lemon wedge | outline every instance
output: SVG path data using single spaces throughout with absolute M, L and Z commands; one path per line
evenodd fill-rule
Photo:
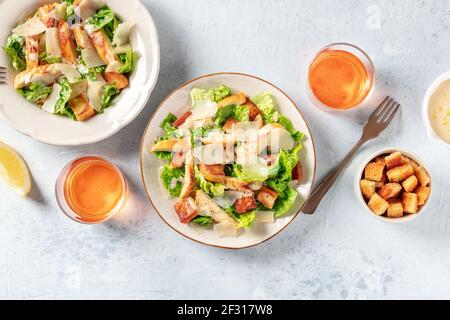
M 20 195 L 25 196 L 30 192 L 31 188 L 31 179 L 30 174 L 28 168 L 26 164 L 19 154 L 9 146 L 5 144 L 0 141 L 0 176 L 4 178 L 9 185 Z

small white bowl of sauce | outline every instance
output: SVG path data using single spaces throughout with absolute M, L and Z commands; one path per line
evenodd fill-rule
M 445 73 L 436 79 L 429 88 L 426 93 L 423 104 L 423 116 L 428 135 L 431 140 L 442 142 L 450 146 L 450 71 Z

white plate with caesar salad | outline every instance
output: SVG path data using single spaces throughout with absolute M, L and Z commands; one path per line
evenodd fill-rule
M 158 34 L 152 18 L 142 2 L 138 0 L 123 1 L 119 0 L 69 0 L 47 1 L 38 0 L 24 1 L 6 0 L 0 3 L 0 65 L 8 68 L 9 85 L 0 86 L 0 116 L 19 131 L 45 143 L 57 145 L 82 145 L 96 142 L 108 138 L 135 119 L 145 106 L 157 80 L 160 63 Z
M 145 131 L 141 145 L 141 173 L 146 192 L 151 203 L 163 220 L 173 229 L 185 237 L 203 244 L 224 248 L 234 249 L 250 247 L 268 240 L 280 232 L 299 214 L 311 191 L 315 175 L 316 162 L 314 145 L 310 130 L 294 102 L 282 91 L 270 83 L 254 76 L 237 73 L 217 73 L 196 78 L 178 88 L 165 99 L 153 115 Z

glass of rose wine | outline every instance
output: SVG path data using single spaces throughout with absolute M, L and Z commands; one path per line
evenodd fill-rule
M 340 111 L 353 109 L 361 105 L 368 97 L 373 90 L 375 74 L 374 66 L 368 55 L 361 49 L 353 45 L 345 43 L 334 43 L 323 48 L 314 58 L 309 68 L 308 77 L 308 92 L 315 104 L 328 110 Z
M 72 161 L 63 169 L 58 178 L 56 184 L 56 195 L 57 201 L 62 211 L 70 218 L 78 222 L 86 224 L 94 224 L 101 223 L 111 218 L 121 210 L 127 199 L 128 188 L 126 180 L 120 169 L 111 163 L 99 157 L 93 156 L 88 156 Z

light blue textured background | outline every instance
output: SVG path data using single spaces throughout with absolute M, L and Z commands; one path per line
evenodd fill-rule
M 450 67 L 450 1 L 330 1 L 147 0 L 146 4 L 153 16 L 159 29 L 162 61 L 159 81 L 147 107 L 135 122 L 113 137 L 99 144 L 75 148 L 54 147 L 39 143 L 0 123 L 0 139 L 14 146 L 26 159 L 32 171 L 36 186 L 30 199 L 20 198 L 0 183 L 0 298 L 128 298 L 191 298 L 195 299 L 280 298 L 336 298 L 450 298 L 450 162 L 450 148 L 430 142 L 426 137 L 420 114 L 422 98 L 431 81 Z M 366 146 L 354 160 L 325 200 L 315 216 L 300 216 L 281 234 L 269 242 L 257 247 L 241 251 L 225 251 L 192 243 L 166 227 L 148 203 L 140 181 L 138 155 L 141 134 L 153 110 L 172 89 L 195 76 L 218 71 L 236 71 L 253 74 L 271 81 L 286 91 L 298 104 L 311 126 L 318 149 L 318 180 L 341 159 L 359 137 L 360 130 L 369 109 L 349 114 L 333 114 L 320 111 L 309 102 L 304 89 L 307 63 L 320 47 L 335 41 L 347 41 L 361 46 L 371 55 L 377 68 L 376 102 L 383 93 L 396 97 L 402 105 L 402 112 L 386 133 Z M 352 193 L 355 171 L 369 153 L 388 146 L 399 146 L 416 153 L 426 161 L 433 176 L 434 196 L 427 212 L 411 223 L 399 225 L 380 222 L 364 212 Z M 116 221 L 97 226 L 77 225 L 61 214 L 55 203 L 53 188 L 58 171 L 73 158 L 88 154 L 97 154 L 113 159 L 125 171 L 131 186 L 131 198 L 125 213 Z

